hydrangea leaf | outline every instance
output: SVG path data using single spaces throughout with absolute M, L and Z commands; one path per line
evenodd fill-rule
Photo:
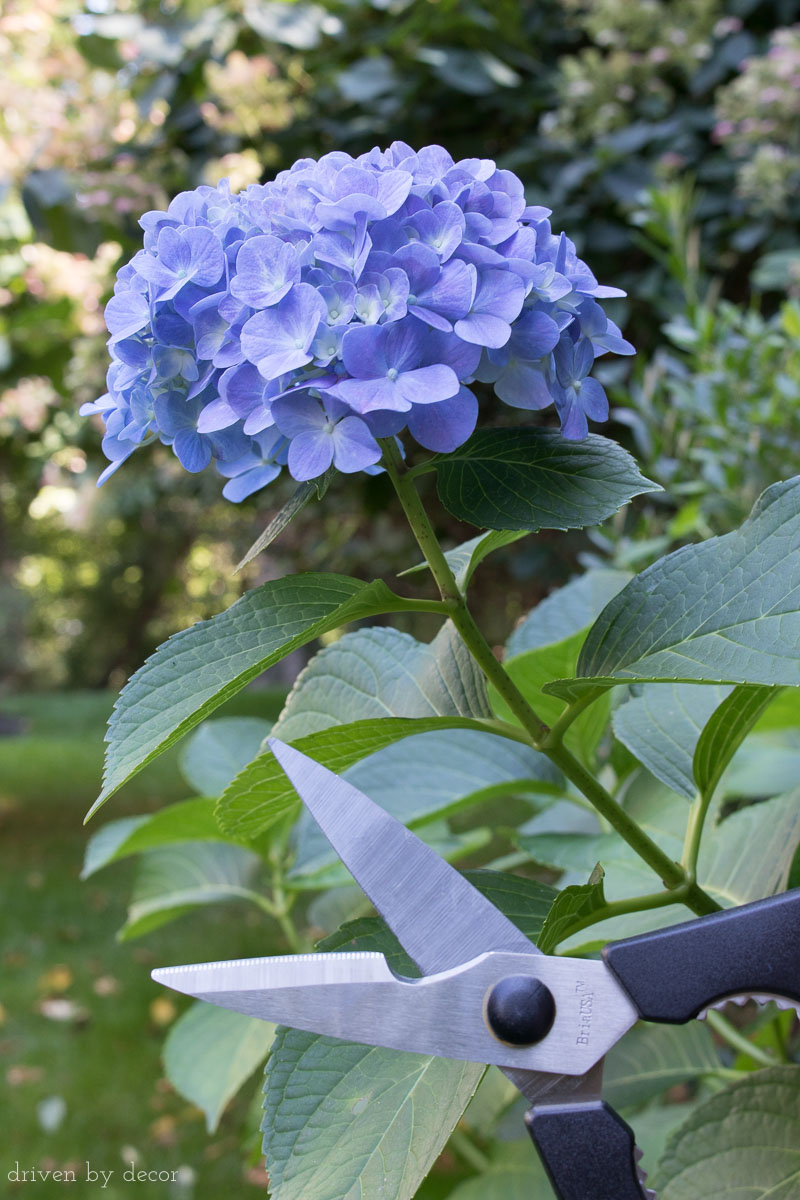
M 661 1200 L 729 1200 L 733 1193 L 757 1200 L 794 1200 L 800 1190 L 800 1069 L 796 1066 L 778 1066 L 750 1074 L 694 1108 L 690 1118 L 671 1138 L 661 1159 L 653 1183 L 658 1189 Z
M 381 581 L 366 583 L 344 576 L 308 573 L 272 581 L 248 593 L 226 611 L 175 635 L 159 647 L 122 690 L 109 723 L 103 790 L 87 815 L 87 820 L 122 784 L 268 667 L 321 634 L 357 619 L 416 606 L 394 595 Z
M 615 1108 L 639 1107 L 669 1088 L 713 1074 L 722 1067 L 710 1031 L 703 1022 L 691 1021 L 682 1026 L 664 1026 L 644 1024 L 635 1027 L 606 1055 L 603 1085 L 604 1098 Z
M 572 579 L 562 587 L 553 591 L 531 610 L 514 629 L 506 643 L 505 656 L 510 658 L 527 651 L 561 641 L 587 628 L 597 619 L 604 608 L 632 578 L 630 572 L 607 568 L 594 568 Z
M 379 1195 L 387 1200 L 411 1200 L 470 1100 L 486 1068 L 480 1065 L 359 1045 L 291 1029 L 279 1028 L 267 1069 L 263 1126 L 266 1163 L 275 1200 L 328 1200 L 332 1195 L 347 1200 Z
M 187 783 L 202 797 L 218 796 L 246 763 L 254 757 L 272 727 L 270 722 L 254 717 L 225 717 L 204 721 L 184 744 L 180 757 L 180 771 Z
M 288 742 L 330 726 L 386 716 L 425 718 L 435 716 L 491 717 L 484 678 L 451 623 L 447 621 L 431 643 L 422 643 L 405 633 L 387 627 L 367 628 L 350 633 L 318 652 L 298 678 L 273 730 L 273 735 Z
M 389 1200 L 410 1200 L 432 1165 L 475 1090 L 485 1070 L 484 1066 L 354 1044 L 306 1032 L 279 1027 L 266 1073 L 263 1126 L 266 1163 L 275 1200 L 326 1200 L 333 1195 L 348 1200 L 379 1194 Z M 383 952 L 393 969 L 413 975 L 418 973 L 384 923 L 374 918 L 352 923 L 320 944 L 323 951 L 352 949 Z
M 731 690 L 721 686 L 701 686 L 690 684 L 644 684 L 640 694 L 628 700 L 617 709 L 613 718 L 614 734 L 638 760 L 669 787 L 689 799 L 693 799 L 697 791 L 692 770 L 692 759 L 703 727 Z
M 599 524 L 636 495 L 661 489 L 641 475 L 632 457 L 614 442 L 593 434 L 579 442 L 569 441 L 553 430 L 519 428 L 478 430 L 458 451 L 436 458 L 437 486 L 441 502 L 453 516 L 484 529 L 503 530 L 573 529 Z
M 103 826 L 88 842 L 81 877 L 85 879 L 113 861 L 138 853 L 169 845 L 200 841 L 236 842 L 229 834 L 221 830 L 214 813 L 216 798 L 191 799 L 170 805 L 148 816 L 139 816 L 113 821 Z
M 177 1092 L 203 1111 L 208 1132 L 213 1133 L 228 1102 L 265 1059 L 275 1034 L 274 1024 L 209 1004 L 198 1000 L 172 1026 L 164 1043 L 163 1058 L 167 1077 Z
M 262 907 L 262 897 L 251 887 L 262 864 L 258 855 L 240 846 L 214 842 L 192 842 L 181 845 L 154 849 L 142 855 L 133 889 L 126 923 L 118 934 L 119 940 L 128 940 L 148 932 L 198 906 L 228 900 L 246 900 Z
M 735 756 L 724 778 L 724 793 L 735 797 L 758 799 L 764 797 L 765 784 L 771 793 L 779 794 L 794 787 L 800 775 L 800 728 L 755 732 L 748 737 Z
M 581 885 L 570 885 L 559 892 L 545 921 L 538 939 L 538 946 L 544 953 L 551 954 L 565 938 L 579 929 L 584 918 L 590 918 L 602 910 L 606 905 L 603 885 L 604 873 L 603 869 L 598 862 L 593 870 L 587 882 Z
M 386 717 L 331 727 L 295 740 L 293 745 L 339 775 L 353 764 L 395 742 L 430 730 L 461 729 L 481 729 L 480 724 L 471 718 L 461 717 L 397 718 Z M 300 803 L 294 790 L 272 754 L 268 752 L 257 757 L 241 771 L 221 796 L 216 811 L 220 826 L 228 833 L 240 839 L 252 838 L 289 812 L 298 810 Z
M 670 553 L 634 578 L 604 610 L 586 637 L 574 679 L 553 682 L 546 690 L 572 699 L 590 688 L 604 688 L 630 681 L 676 681 L 800 686 L 800 556 L 795 552 L 800 538 L 800 480 L 799 476 L 766 489 L 739 530 Z
M 300 1031 L 279 1028 L 267 1068 L 263 1128 L 268 1170 L 276 1200 L 326 1200 L 333 1195 L 348 1200 L 379 1194 L 387 1200 L 410 1200 L 468 1104 L 485 1070 L 484 1066 L 357 1045 Z M 465 876 L 533 940 L 538 936 L 556 892 L 543 884 L 502 873 L 483 870 L 466 872 Z M 393 970 L 412 976 L 418 973 L 397 940 L 378 917 L 352 921 L 318 945 L 321 951 L 376 951 L 384 954 Z
M 764 686 L 757 687 L 739 686 L 731 693 L 714 713 L 699 738 L 693 760 L 693 770 L 698 790 L 705 796 L 712 795 L 737 750 L 749 732 L 769 706 L 780 689 Z

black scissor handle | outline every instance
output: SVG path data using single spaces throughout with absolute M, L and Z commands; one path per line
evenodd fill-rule
M 646 1200 L 648 1193 L 639 1180 L 633 1132 L 621 1117 L 603 1100 L 566 1105 L 534 1106 L 526 1115 L 526 1124 L 559 1200 Z
M 745 994 L 772 995 L 800 1004 L 800 888 L 776 896 L 651 933 L 610 944 L 602 951 L 606 962 L 624 988 L 644 1020 L 665 1023 L 683 1023 L 697 1016 L 702 1010 L 728 996 Z

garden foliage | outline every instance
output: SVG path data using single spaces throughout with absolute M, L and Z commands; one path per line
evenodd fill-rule
M 273 420 L 285 443 L 289 470 L 301 482 L 333 469 L 382 471 L 425 559 L 402 574 L 426 574 L 421 587 L 319 571 L 288 575 L 254 587 L 226 610 L 165 640 L 122 690 L 109 726 L 104 786 L 91 814 L 146 764 L 185 736 L 182 770 L 197 796 L 149 815 L 110 822 L 88 844 L 86 875 L 128 855 L 141 857 L 122 938 L 136 937 L 206 904 L 235 899 L 269 917 L 280 950 L 380 950 L 398 972 L 415 974 L 414 964 L 368 907 L 263 744 L 267 723 L 212 717 L 225 701 L 295 649 L 328 638 L 298 677 L 272 732 L 353 782 L 454 863 L 546 953 L 594 954 L 606 941 L 772 895 L 795 881 L 800 819 L 796 779 L 771 767 L 777 746 L 796 765 L 800 709 L 800 475 L 769 483 L 739 526 L 667 553 L 639 572 L 592 566 L 534 606 L 495 654 L 471 611 L 473 579 L 491 576 L 494 554 L 518 555 L 529 535 L 594 527 L 659 492 L 621 445 L 574 422 L 576 409 L 598 416 L 590 370 L 599 351 L 632 349 L 599 308 L 596 279 L 538 210 L 525 205 L 517 179 L 486 161 L 396 146 L 353 163 L 343 155 L 302 162 L 276 181 L 263 222 L 242 230 L 241 208 L 256 212 L 264 194 L 199 191 L 144 219 L 146 246 L 127 268 L 107 311 L 116 361 L 104 412 L 123 413 L 139 445 L 140 388 L 154 391 L 151 415 L 169 443 L 159 401 L 184 414 L 198 441 L 205 412 L 233 424 Z M 373 1048 L 279 1027 L 268 1053 L 263 1124 L 265 1161 L 277 1200 L 329 1200 L 330 1195 L 420 1196 L 447 1139 L 465 1167 L 442 1183 L 456 1200 L 523 1187 L 545 1197 L 548 1187 L 535 1161 L 497 1143 L 526 1137 L 511 1093 L 484 1067 Z M 798 1177 L 797 1034 L 795 1015 L 750 1006 L 735 1020 L 714 1012 L 707 1027 L 640 1028 L 609 1057 L 609 1094 L 641 1132 L 647 1161 L 666 1200 L 706 1191 L 791 1195 Z M 203 1108 L 213 1128 L 230 1097 L 267 1055 L 268 1034 L 257 1021 L 194 1005 L 169 1034 L 164 1060 L 174 1085 Z M 516 426 L 454 414 L 476 380 L 487 382 L 527 418 Z M 337 422 L 363 422 L 375 451 L 357 462 L 333 437 Z M 388 617 L 436 617 L 437 633 L 426 642 L 392 626 Z M 471 536 L 445 553 L 434 529 L 445 513 Z M 416 409 L 441 411 L 442 443 L 414 422 Z M 536 422 L 542 389 L 562 419 L 561 431 Z M 204 353 L 210 315 L 216 348 L 242 356 L 225 364 Z M 712 355 L 732 351 L 723 326 L 706 340 Z M 223 385 L 227 371 L 246 373 L 236 404 Z M 349 317 L 329 356 L 333 305 Z M 191 471 L 204 463 L 187 437 L 183 448 Z M 125 439 L 109 416 L 114 454 Z M 160 329 L 179 334 L 178 346 L 161 343 Z M 287 527 L 295 505 L 272 528 Z

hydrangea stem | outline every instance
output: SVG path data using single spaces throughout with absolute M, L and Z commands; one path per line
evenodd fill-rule
M 672 894 L 698 915 L 705 915 L 718 910 L 720 906 L 689 877 L 680 864 L 670 859 L 571 752 L 536 713 L 499 662 L 475 621 L 442 550 L 414 483 L 405 470 L 394 439 L 381 440 L 383 451 L 383 464 L 393 484 L 407 519 L 434 578 L 449 616 L 474 659 L 528 734 L 533 747 L 545 754 L 582 793 L 596 810 L 653 870 Z

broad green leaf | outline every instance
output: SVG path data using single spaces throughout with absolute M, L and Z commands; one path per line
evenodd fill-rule
M 616 736 L 651 773 L 675 791 L 690 799 L 694 798 L 696 790 L 692 769 L 692 759 L 703 727 L 728 694 L 729 688 L 689 684 L 643 684 L 640 694 L 631 698 L 617 708 L 613 718 L 613 728 Z
M 173 844 L 202 841 L 233 842 L 232 838 L 220 829 L 214 814 L 216 801 L 212 798 L 196 798 L 171 805 L 148 816 L 125 818 L 107 824 L 92 837 L 87 845 L 81 878 L 85 879 L 109 863 L 136 853 Z
M 274 736 L 290 742 L 328 727 L 371 718 L 397 717 L 424 718 L 439 716 L 490 717 L 484 679 L 451 623 L 447 622 L 430 644 L 421 643 L 409 635 L 387 627 L 368 628 L 349 634 L 317 653 L 295 683 L 273 731 Z
M 472 729 L 453 729 L 419 734 L 411 741 L 399 741 L 347 768 L 344 778 L 405 824 L 414 828 L 434 818 L 439 819 L 476 803 L 507 794 L 540 796 L 560 792 L 564 780 L 547 758 L 530 747 L 489 733 Z M 315 821 L 304 810 L 298 824 L 295 844 L 296 858 L 291 874 L 296 876 L 336 858 Z
M 270 1057 L 265 1084 L 265 1154 L 276 1200 L 356 1200 L 379 1195 L 390 1200 L 410 1200 L 469 1102 L 483 1074 L 484 1066 L 355 1045 L 294 1030 L 279 1029 Z M 535 942 L 556 892 L 531 880 L 492 871 L 469 871 L 464 875 Z M 419 973 L 396 939 L 379 918 L 366 918 L 350 923 L 318 945 L 322 951 L 379 951 L 397 973 L 413 976 Z
M 800 1069 L 796 1066 L 779 1066 L 750 1074 L 694 1108 L 690 1118 L 670 1139 L 653 1181 L 662 1200 L 730 1200 L 734 1197 L 750 1200 L 796 1200 L 800 1192 Z
M 271 544 L 306 506 L 314 496 L 321 499 L 325 493 L 334 473 L 333 468 L 329 469 L 323 476 L 317 479 L 300 483 L 284 506 L 278 511 L 235 568 L 236 574 Z
M 758 687 L 738 686 L 725 700 L 713 714 L 698 740 L 693 761 L 693 771 L 698 790 L 706 797 L 713 794 L 724 772 L 744 739 L 772 701 L 779 689 L 764 686 Z
M 81 878 L 85 879 L 119 856 L 118 852 L 139 827 L 147 823 L 149 819 L 146 815 L 124 818 L 110 822 L 103 826 L 90 838 L 85 850 Z
M 244 596 L 226 611 L 177 634 L 161 645 L 126 685 L 116 703 L 109 724 L 103 790 L 87 815 L 87 819 L 127 780 L 268 667 L 325 632 L 364 617 L 406 609 L 415 605 L 397 597 L 380 581 L 365 583 L 348 577 L 309 573 L 269 582 Z
M 438 494 L 445 508 L 457 518 L 482 528 L 501 531 L 581 528 L 600 523 L 636 495 L 662 489 L 642 476 L 633 458 L 616 443 L 592 433 L 582 441 L 569 441 L 553 430 L 524 428 L 516 429 L 488 429 L 477 432 L 456 451 L 435 459 Z
M 800 787 L 794 791 L 742 809 L 711 826 L 704 834 L 699 865 L 699 880 L 723 905 L 739 905 L 777 893 L 786 888 L 793 857 L 800 842 Z
M 505 669 L 539 717 L 549 725 L 554 724 L 564 709 L 564 700 L 548 693 L 545 686 L 552 681 L 574 671 L 585 635 L 584 629 L 559 642 L 534 648 L 505 661 Z M 586 762 L 590 761 L 607 727 L 610 713 L 610 696 L 601 693 L 596 700 L 572 722 L 564 738 L 566 746 Z M 515 716 L 493 685 L 489 694 L 495 713 L 504 720 L 514 722 Z
M 332 1195 L 354 1200 L 373 1195 L 410 1198 L 429 1169 L 475 1090 L 485 1068 L 479 1065 L 364 1046 L 279 1027 L 265 1080 L 264 1119 L 264 1149 L 275 1200 L 327 1200 Z M 394 936 L 378 917 L 351 922 L 317 946 L 323 952 L 357 950 L 383 953 L 394 971 L 413 976 L 419 973 Z M 325 1121 L 319 1121 L 315 1114 L 324 1103 Z
M 800 775 L 800 730 L 789 728 L 760 733 L 754 732 L 738 750 L 722 782 L 725 795 L 747 798 L 762 798 L 787 791 L 794 787 Z
M 238 774 L 219 799 L 216 814 L 221 829 L 241 840 L 249 840 L 286 814 L 297 809 L 300 802 L 294 789 L 269 750 L 256 758 Z M 433 717 L 425 719 L 386 718 L 378 720 L 366 720 L 322 730 L 297 739 L 292 745 L 339 775 L 352 764 L 394 742 L 425 731 L 459 728 L 475 730 L 479 723 L 464 717 Z
M 247 900 L 260 905 L 261 897 L 251 888 L 262 861 L 256 854 L 239 846 L 207 842 L 192 842 L 182 846 L 151 850 L 143 855 L 139 863 L 126 922 L 118 934 L 119 940 L 127 940 L 144 934 L 198 906 L 225 900 Z
M 547 690 L 570 699 L 589 688 L 606 688 L 625 681 L 676 681 L 800 686 L 800 554 L 795 552 L 800 536 L 800 481 L 800 477 L 771 486 L 760 498 L 747 521 L 737 531 L 676 550 L 641 573 L 607 606 L 588 634 L 579 659 L 576 678 L 550 684 Z
M 276 1025 L 197 1000 L 172 1026 L 164 1043 L 163 1056 L 167 1077 L 175 1089 L 204 1112 L 208 1132 L 213 1133 L 228 1102 L 248 1078 L 264 1062 L 275 1033 Z
M 579 927 L 584 918 L 594 916 L 606 907 L 603 884 L 604 872 L 599 862 L 593 870 L 586 884 L 568 886 L 559 892 L 543 925 L 538 942 L 539 948 L 546 954 L 552 954 L 560 943 Z
M 597 618 L 605 607 L 633 577 L 629 572 L 606 568 L 594 568 L 575 578 L 551 593 L 528 613 L 510 635 L 505 648 L 507 658 L 544 646 L 561 641 L 589 627 Z
M 702 1022 L 691 1021 L 684 1026 L 664 1026 L 644 1024 L 635 1027 L 606 1055 L 603 1086 L 604 1098 L 615 1108 L 638 1107 L 671 1087 L 706 1076 L 719 1070 L 721 1065 L 710 1030 Z
M 255 717 L 232 717 L 213 719 L 203 722 L 183 746 L 180 758 L 180 771 L 187 783 L 201 796 L 218 796 L 242 768 L 257 754 L 264 739 L 270 731 L 271 723 Z
M 446 552 L 445 557 L 454 575 L 459 590 L 465 591 L 477 566 L 493 551 L 517 541 L 526 536 L 527 530 L 492 530 L 475 537 Z M 430 569 L 425 561 L 399 573 L 403 576 L 417 573 Z
M 539 1158 L 527 1137 L 522 1142 L 502 1143 L 496 1147 L 493 1158 L 486 1171 L 458 1185 L 448 1196 L 448 1200 L 551 1200 L 554 1194 L 545 1174 Z M 520 1131 L 525 1129 L 520 1119 Z
M 360 1045 L 279 1027 L 267 1067 L 263 1124 L 266 1164 L 274 1200 L 358 1200 L 379 1196 L 384 1200 L 410 1200 L 435 1161 L 477 1087 L 484 1070 L 484 1066 Z

